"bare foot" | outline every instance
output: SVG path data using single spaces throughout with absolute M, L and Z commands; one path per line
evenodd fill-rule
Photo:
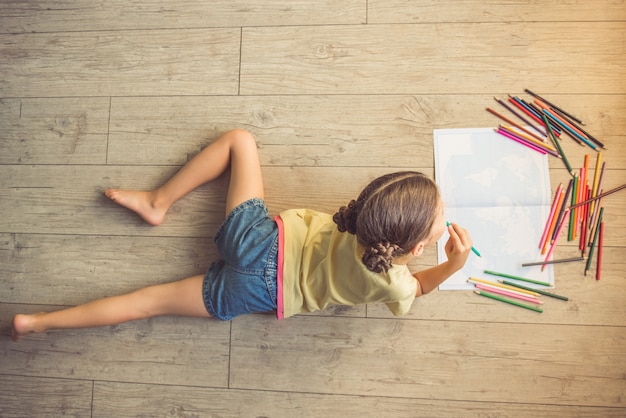
M 27 315 L 21 314 L 16 314 L 13 319 L 11 339 L 15 342 L 17 342 L 24 336 L 31 333 L 35 332 L 34 321 L 35 317 L 40 314 Z
M 159 207 L 155 203 L 154 193 L 150 192 L 128 190 L 108 189 L 104 192 L 106 196 L 120 205 L 125 207 L 133 211 L 143 218 L 148 224 L 155 226 L 161 224 L 168 209 Z

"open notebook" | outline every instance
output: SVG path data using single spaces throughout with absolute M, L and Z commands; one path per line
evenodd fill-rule
M 481 253 L 482 258 L 471 253 L 464 268 L 440 285 L 440 289 L 473 289 L 472 285 L 467 283 L 468 277 L 473 277 L 496 281 L 500 278 L 484 273 L 486 269 L 554 284 L 553 266 L 547 266 L 542 273 L 541 267 L 520 267 L 523 262 L 541 261 L 545 258 L 538 247 L 549 212 L 552 198 L 551 194 L 547 156 L 541 154 L 499 135 L 491 128 L 473 129 L 447 129 L 434 131 L 435 177 L 446 206 L 445 215 L 447 220 L 459 224 L 470 232 L 476 249 Z M 447 259 L 444 248 L 448 236 L 447 231 L 437 244 L 439 263 Z

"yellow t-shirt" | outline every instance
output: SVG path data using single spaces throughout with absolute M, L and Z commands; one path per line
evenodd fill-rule
M 394 265 L 385 273 L 376 273 L 369 271 L 361 261 L 363 251 L 355 236 L 346 232 L 340 233 L 330 215 L 306 209 L 293 209 L 281 213 L 277 218 L 279 226 L 279 242 L 282 253 L 279 257 L 279 271 L 278 318 L 285 318 L 303 312 L 310 312 L 323 309 L 331 304 L 352 305 L 365 303 L 382 302 L 386 304 L 394 315 L 403 315 L 408 312 L 416 296 L 417 282 L 406 265 Z M 282 275 L 282 287 L 280 282 Z

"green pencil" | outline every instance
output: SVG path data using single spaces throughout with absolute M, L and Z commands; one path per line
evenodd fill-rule
M 550 137 L 558 150 L 558 152 L 561 156 L 566 167 L 570 175 L 573 175 L 573 171 L 571 166 L 560 145 L 559 141 L 556 137 L 553 132 L 550 124 L 545 113 L 542 113 L 541 115 L 545 124 Z
M 482 257 L 479 251 L 473 246 L 471 247 L 471 251 L 475 253 L 478 257 Z M 449 221 L 446 221 L 446 226 L 449 227 L 451 225 Z
M 549 287 L 553 286 L 550 283 L 534 280 L 521 277 L 507 274 L 503 273 L 500 273 L 488 270 L 484 270 L 485 273 L 501 277 L 504 277 L 521 281 L 540 285 Z
M 542 313 L 543 309 L 533 306 L 522 303 L 509 299 L 502 297 L 492 293 L 480 291 L 475 291 L 476 294 L 493 299 L 503 302 L 531 310 Z
M 531 291 L 550 297 L 566 301 L 570 300 L 567 297 L 558 295 L 556 294 L 537 289 L 530 288 L 516 283 L 505 280 L 500 280 L 499 282 L 525 290 Z

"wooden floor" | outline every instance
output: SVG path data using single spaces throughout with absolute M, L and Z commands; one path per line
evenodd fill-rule
M 605 142 L 606 188 L 626 184 L 626 7 L 617 1 L 572 2 L 343 0 L 245 0 L 117 1 L 0 1 L 0 416 L 162 417 L 624 417 L 626 406 L 626 192 L 604 199 L 606 230 L 603 277 L 598 283 L 580 264 L 556 267 L 557 290 L 571 301 L 546 300 L 543 315 L 480 298 L 470 292 L 435 292 L 417 300 L 408 316 L 394 319 L 384 306 L 339 307 L 278 322 L 271 314 L 240 317 L 231 322 L 165 317 L 107 328 L 32 335 L 16 345 L 8 337 L 13 314 L 49 310 L 204 272 L 216 254 L 212 237 L 222 218 L 226 179 L 204 186 L 174 206 L 161 227 L 151 227 L 101 196 L 106 187 L 149 189 L 159 184 L 220 133 L 237 126 L 251 130 L 259 141 L 270 212 L 301 206 L 332 212 L 353 197 L 373 176 L 400 169 L 419 169 L 433 176 L 433 128 L 494 127 L 500 122 L 483 109 L 495 105 L 493 96 L 524 95 L 523 88 L 534 90 L 586 120 L 588 131 Z M 574 167 L 580 167 L 587 152 L 593 169 L 596 153 L 569 141 L 564 148 Z M 562 163 L 550 160 L 552 188 L 568 178 Z M 577 255 L 576 244 L 562 242 L 556 257 Z M 437 253 L 430 247 L 416 267 L 434 266 Z

